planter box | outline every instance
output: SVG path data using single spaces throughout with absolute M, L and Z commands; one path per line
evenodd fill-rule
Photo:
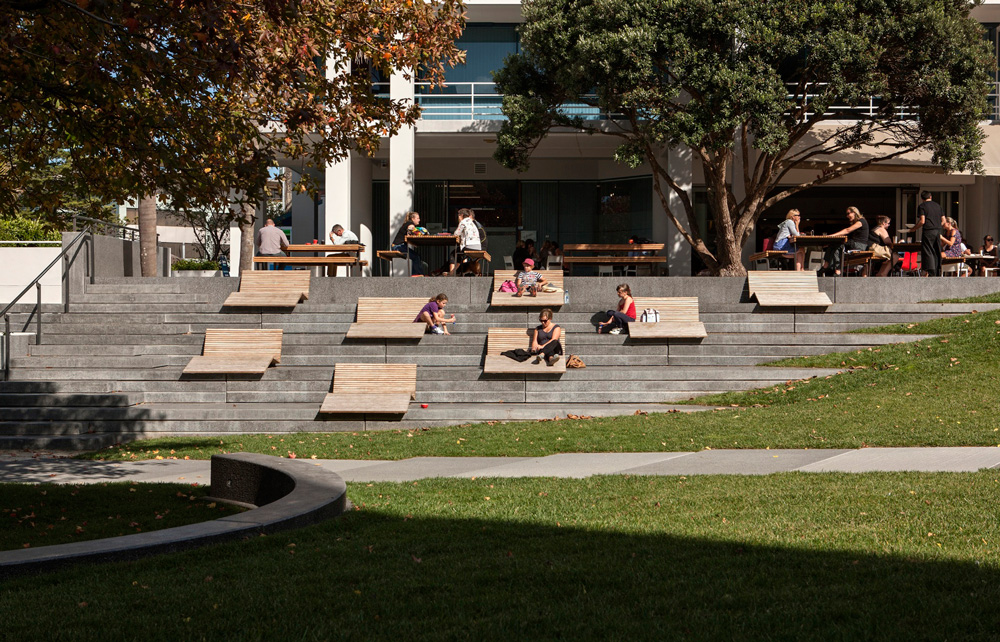
M 222 270 L 174 270 L 171 275 L 178 277 L 209 277 L 222 276 Z

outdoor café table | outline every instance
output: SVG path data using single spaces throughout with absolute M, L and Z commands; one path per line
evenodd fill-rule
M 572 272 L 572 265 L 608 265 L 612 266 L 639 265 L 646 265 L 651 266 L 666 263 L 666 256 L 650 255 L 629 256 L 629 254 L 644 252 L 661 252 L 665 246 L 663 243 L 631 244 L 565 244 L 563 261 L 565 265 L 569 265 Z M 600 255 L 581 256 L 580 252 L 596 253 Z
M 448 248 L 457 247 L 459 243 L 459 238 L 453 234 L 447 233 L 440 234 L 420 235 L 406 235 L 405 240 L 407 244 L 420 248 L 442 248 L 444 252 L 443 258 L 440 254 L 432 254 L 435 260 L 426 260 L 430 266 L 439 265 L 443 262 L 449 262 L 450 258 L 450 253 Z
M 798 247 L 808 248 L 813 247 L 821 249 L 825 251 L 828 247 L 845 244 L 847 236 L 835 235 L 800 235 L 791 237 L 791 241 Z M 845 274 L 845 268 L 846 252 L 841 252 L 840 273 Z
M 296 252 L 313 253 L 314 256 L 322 256 L 326 253 L 336 253 L 334 255 L 353 256 L 355 260 L 353 263 L 348 262 L 340 263 L 347 266 L 349 273 L 353 274 L 353 266 L 358 264 L 361 259 L 361 254 L 364 250 L 366 246 L 356 243 L 347 243 L 339 245 L 331 244 L 322 244 L 318 243 L 312 244 L 307 243 L 305 244 L 290 244 L 285 248 L 285 252 L 291 255 Z M 325 263 L 322 265 L 329 265 L 329 263 Z
M 941 266 L 965 263 L 969 263 L 970 271 L 978 273 L 979 262 L 985 259 L 993 259 L 993 255 L 973 254 L 956 257 L 942 257 L 941 262 Z

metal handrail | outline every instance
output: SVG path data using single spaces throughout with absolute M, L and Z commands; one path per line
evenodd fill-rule
M 87 238 L 83 241 L 87 248 L 87 267 L 89 274 L 90 282 L 94 283 L 94 266 L 93 233 L 88 225 L 62 249 L 59 255 L 20 292 L 0 313 L 4 320 L 3 381 L 9 380 L 11 351 L 10 311 L 27 292 L 34 286 L 37 294 L 37 300 L 34 312 L 36 323 L 36 344 L 40 344 L 42 339 L 42 290 L 40 281 L 61 259 L 67 264 L 63 277 L 63 299 L 64 313 L 69 311 L 69 251 L 83 239 Z
M 134 241 L 138 240 L 138 231 L 137 229 L 102 220 L 79 215 L 74 215 L 73 219 L 73 227 L 72 231 L 77 231 L 78 225 L 78 220 L 84 224 L 79 226 L 82 229 L 88 229 L 95 231 L 104 229 L 109 230 L 114 230 L 117 237 L 126 240 Z

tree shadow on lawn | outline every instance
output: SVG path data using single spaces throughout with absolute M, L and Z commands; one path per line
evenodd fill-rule
M 220 638 L 237 635 L 245 639 L 613 639 L 894 639 L 995 638 L 1000 627 L 1000 576 L 995 559 L 985 564 L 755 545 L 694 537 L 630 534 L 551 525 L 477 519 L 413 518 L 366 509 L 308 529 L 134 563 L 89 567 L 10 582 L 0 592 L 0 604 L 11 639 L 97 639 L 128 638 L 140 631 L 145 639 Z M 47 611 L 60 625 L 39 627 Z

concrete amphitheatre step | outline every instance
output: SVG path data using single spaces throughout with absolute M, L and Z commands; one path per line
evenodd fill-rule
M 527 327 L 537 322 L 537 309 L 490 309 L 482 283 L 467 281 L 313 279 L 311 298 L 290 311 L 221 309 L 221 303 L 236 280 L 205 283 L 158 279 L 125 283 L 99 283 L 74 296 L 68 315 L 47 307 L 42 344 L 30 346 L 30 356 L 13 358 L 12 382 L 0 382 L 0 447 L 96 447 L 141 434 L 321 431 L 406 428 L 486 421 L 543 418 L 568 414 L 630 414 L 636 410 L 666 410 L 670 401 L 833 374 L 833 369 L 750 367 L 776 359 L 871 348 L 923 338 L 918 336 L 843 334 L 844 330 L 875 325 L 902 323 L 1000 308 L 991 304 L 919 304 L 911 301 L 871 303 L 837 302 L 823 313 L 814 309 L 761 310 L 755 303 L 736 301 L 729 285 L 716 292 L 719 281 L 693 280 L 702 301 L 701 316 L 711 334 L 703 340 L 633 341 L 625 335 L 596 335 L 593 324 L 613 302 L 589 293 L 593 288 L 574 289 L 573 303 L 556 311 L 556 320 L 566 331 L 568 351 L 581 357 L 589 367 L 555 376 L 484 375 L 481 370 L 488 327 Z M 323 397 L 330 390 L 336 362 L 418 363 L 417 397 L 401 422 L 363 416 L 343 421 L 324 420 L 316 414 Z M 425 296 L 442 290 L 454 294 L 448 309 L 459 317 L 452 336 L 425 336 L 419 341 L 350 341 L 343 336 L 353 319 L 356 293 L 386 297 L 395 288 L 405 288 L 392 295 Z M 206 327 L 282 328 L 283 361 L 260 377 L 225 375 L 188 379 L 180 373 L 190 357 L 200 353 Z M 664 296 L 683 295 L 673 285 L 690 279 L 640 280 L 648 292 L 660 287 Z M 22 324 L 28 317 L 23 312 L 14 319 Z

